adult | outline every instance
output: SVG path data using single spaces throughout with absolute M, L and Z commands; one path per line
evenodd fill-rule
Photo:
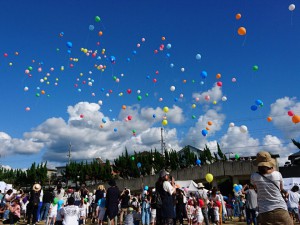
M 287 205 L 283 196 L 281 192 L 284 191 L 283 186 L 283 181 L 281 173 L 275 170 L 276 162 L 267 151 L 262 151 L 257 154 L 256 160 L 253 161 L 254 165 L 258 167 L 258 172 L 251 175 L 251 183 L 256 187 L 257 191 L 258 200 L 259 216 L 259 220 L 258 222 L 262 225 L 270 225 L 268 224 L 277 225 L 291 225 L 294 223 L 291 219 L 287 210 Z
M 162 205 L 159 213 L 160 215 L 159 216 L 161 220 L 159 223 L 161 224 L 168 225 L 173 225 L 173 221 L 175 217 L 175 215 L 174 204 L 172 194 L 176 194 L 176 190 L 174 178 L 173 177 L 170 181 L 169 173 L 165 170 L 164 169 L 160 171 L 159 175 L 159 179 L 156 183 L 156 190 L 159 194 L 161 198 L 162 202 Z M 158 213 L 157 216 L 158 218 Z
M 298 192 L 299 192 L 299 186 L 295 185 L 294 185 L 291 190 L 288 191 L 288 200 L 287 202 L 288 210 L 292 219 L 295 218 L 296 218 L 297 221 L 299 221 L 299 211 L 298 207 L 299 207 L 300 196 Z
M 246 217 L 247 225 L 252 225 L 252 223 L 255 225 L 257 225 L 257 220 L 256 215 L 258 206 L 257 203 L 257 194 L 254 188 L 253 184 L 248 184 L 250 185 L 245 184 L 242 189 L 242 193 L 246 195 Z M 245 189 L 248 188 L 247 190 Z
M 176 191 L 176 219 L 179 221 L 180 225 L 183 225 L 183 219 L 185 216 L 185 211 L 186 199 L 184 191 L 179 188 L 177 188 Z
M 202 200 L 204 204 L 203 205 L 201 208 L 202 213 L 204 218 L 204 221 L 205 225 L 209 225 L 208 213 L 208 209 L 207 206 L 208 200 L 207 191 L 204 186 L 203 183 L 198 183 L 197 185 L 198 191 L 197 189 L 196 195 L 200 201 L 201 200 Z
M 81 194 L 80 189 L 79 187 L 76 187 L 75 191 L 73 196 L 75 200 L 75 205 L 78 206 L 80 205 L 81 198 Z
M 151 214 L 150 207 L 150 203 L 151 199 L 149 194 L 147 190 L 144 190 L 142 194 L 142 199 L 141 210 L 142 224 L 145 225 L 150 225 L 150 218 Z
M 91 222 L 94 222 L 98 217 L 96 208 L 97 208 L 99 200 L 103 198 L 105 193 L 106 193 L 106 191 L 104 185 L 99 185 L 97 188 L 96 192 L 95 193 L 95 203 L 93 207 L 94 207 L 93 210 L 93 221 Z
M 108 183 L 109 187 L 110 186 L 107 190 L 106 199 L 106 204 L 108 220 L 108 224 L 113 225 L 117 224 L 118 206 L 120 194 L 119 188 L 117 186 L 115 180 L 111 179 Z
M 63 224 L 66 225 L 73 225 L 78 224 L 78 220 L 80 215 L 80 211 L 78 207 L 74 205 L 75 199 L 72 197 L 71 197 L 67 200 L 68 204 L 68 205 L 62 208 L 60 212 L 61 216 L 63 220 Z
M 59 200 L 63 200 L 65 194 L 65 190 L 62 188 L 62 184 L 60 183 L 59 182 L 53 192 L 54 196 L 54 198 L 57 198 Z
M 40 215 L 40 219 L 44 221 L 45 222 L 48 216 L 48 211 L 49 213 L 50 206 L 53 200 L 53 195 L 52 191 L 48 190 L 47 189 L 44 193 L 42 200 L 42 206 Z
M 125 188 L 121 194 L 120 198 L 121 204 L 120 221 L 120 225 L 124 224 L 123 223 L 123 219 L 124 215 L 126 217 L 128 211 L 130 198 L 129 191 Z
M 86 188 L 86 184 L 84 183 L 82 183 L 80 191 L 82 199 L 83 198 L 88 198 L 89 192 L 90 191 Z
M 30 190 L 29 198 L 29 202 L 27 206 L 27 224 L 30 224 L 30 220 L 31 221 L 33 225 L 36 223 L 37 219 L 38 203 L 39 205 L 40 199 L 41 185 L 37 183 L 35 184 L 34 184 L 31 191 Z

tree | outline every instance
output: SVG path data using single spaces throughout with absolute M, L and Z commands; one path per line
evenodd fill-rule
M 227 158 L 225 154 L 224 155 L 221 149 L 220 148 L 219 143 L 217 143 L 217 146 L 218 152 L 217 152 L 219 157 L 220 157 L 221 160 L 225 160 L 226 162 Z
M 291 139 L 293 143 L 296 147 L 300 149 L 300 142 L 298 142 L 293 139 Z

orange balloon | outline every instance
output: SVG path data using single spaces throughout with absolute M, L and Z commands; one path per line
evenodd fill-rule
M 43 90 L 42 89 L 41 94 L 45 94 L 45 91 Z
M 101 36 L 103 35 L 103 32 L 101 31 L 99 31 L 98 35 Z
M 219 72 L 216 76 L 217 79 L 220 79 L 221 78 L 221 74 Z
M 238 15 L 237 13 L 235 17 L 236 19 L 237 20 L 241 19 L 241 17 L 242 17 L 240 13 L 238 13 Z
M 210 130 L 210 128 L 208 127 L 206 127 L 206 130 Z
M 300 122 L 300 116 L 295 114 L 292 118 L 292 121 L 296 124 Z
M 238 34 L 242 36 L 246 35 L 246 28 L 244 27 L 239 27 L 238 32 Z
M 126 109 L 126 105 L 122 105 L 122 109 L 125 110 Z
M 208 125 L 212 125 L 213 124 L 212 121 L 208 121 Z
M 183 83 L 186 83 L 188 81 L 184 80 L 183 79 Z
M 269 122 L 271 122 L 272 121 L 272 117 L 268 117 L 267 120 Z
M 164 40 L 165 42 L 166 38 L 164 36 L 161 38 L 163 42 Z

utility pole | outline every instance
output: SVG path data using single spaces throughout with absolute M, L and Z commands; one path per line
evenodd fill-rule
M 71 148 L 72 146 L 70 141 L 69 146 L 69 148 L 67 156 L 68 158 L 68 165 L 70 165 L 71 155 Z
M 164 130 L 161 126 L 161 154 L 164 155 L 165 143 L 164 144 L 163 134 L 163 130 Z

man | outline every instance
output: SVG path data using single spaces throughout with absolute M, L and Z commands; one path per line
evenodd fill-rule
M 208 215 L 207 200 L 208 202 L 207 191 L 208 190 L 204 189 L 204 185 L 202 183 L 198 183 L 198 187 L 197 185 L 198 191 L 197 190 L 196 195 L 200 201 L 200 198 L 203 202 L 204 203 L 202 208 L 201 208 L 204 219 L 205 225 L 209 225 Z
M 257 225 L 256 213 L 257 211 L 257 194 L 255 190 L 253 185 L 251 183 L 248 187 L 247 183 L 246 185 L 244 185 L 242 189 L 242 193 L 246 195 L 246 215 L 247 225 L 252 225 L 252 223 L 255 225 Z M 244 189 L 249 188 L 246 190 Z
M 75 201 L 74 197 L 70 197 L 68 200 L 68 205 L 66 207 L 62 208 L 61 212 L 61 216 L 63 220 L 63 224 L 66 225 L 74 225 L 78 224 L 78 222 L 80 215 L 80 211 L 78 207 L 74 205 Z
M 40 219 L 45 222 L 46 222 L 46 221 L 50 207 L 50 205 L 53 200 L 53 195 L 52 191 L 47 190 L 46 192 L 45 190 L 42 201 L 43 202 L 41 210 L 41 215 Z
M 170 181 L 169 173 L 165 170 L 161 170 L 159 174 L 159 179 L 156 183 L 156 189 L 160 195 L 161 196 L 162 204 L 161 208 L 158 212 L 157 217 L 160 217 L 158 223 L 159 224 L 161 223 L 165 225 L 173 225 L 173 221 L 175 217 L 175 215 L 174 204 L 172 195 L 176 194 L 176 190 L 174 178 Z

